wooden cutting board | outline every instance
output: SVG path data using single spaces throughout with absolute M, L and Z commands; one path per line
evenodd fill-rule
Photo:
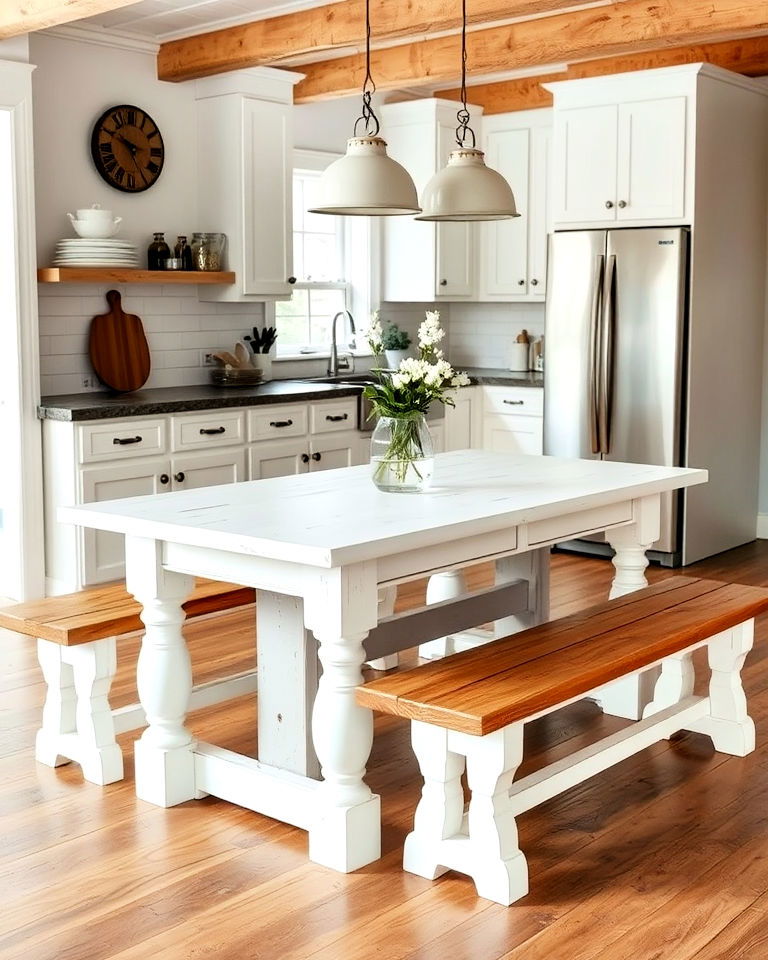
M 108 313 L 94 317 L 91 323 L 89 341 L 89 353 L 91 362 L 98 377 L 105 385 L 118 392 L 129 392 L 139 389 L 148 379 L 151 368 L 149 348 L 140 318 L 135 315 L 127 314 L 122 310 L 120 292 L 111 289 L 106 295 L 110 309 Z

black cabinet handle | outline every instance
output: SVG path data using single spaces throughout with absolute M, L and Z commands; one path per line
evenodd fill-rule
M 301 459 L 302 463 L 306 464 L 309 463 L 309 459 L 310 459 L 308 454 L 305 453 L 301 455 Z
M 446 280 L 448 279 L 442 279 L 439 282 L 441 287 L 442 286 L 447 286 L 448 281 Z
M 161 474 L 159 478 L 160 482 L 162 485 L 166 485 L 170 482 L 170 478 L 168 474 Z
M 202 435 L 213 435 L 222 434 L 226 432 L 226 428 L 223 426 L 215 428 L 201 428 L 199 432 Z
M 618 202 L 618 207 L 623 209 L 627 207 L 627 202 L 623 200 L 622 200 Z
M 282 421 L 271 421 L 269 425 L 276 428 L 281 428 L 291 426 L 294 422 L 290 419 Z
M 531 281 L 531 285 L 533 286 L 537 286 L 539 282 L 537 279 L 532 279 Z
M 343 421 L 348 419 L 348 414 L 344 413 L 346 414 L 340 415 L 326 415 L 325 420 L 331 422 L 338 422 Z
M 609 200 L 608 199 L 605 203 L 605 207 L 608 209 L 612 209 L 614 205 L 613 201 Z
M 503 403 L 509 405 L 524 405 L 525 401 L 521 400 L 511 400 L 505 399 L 504 398 Z
M 321 459 L 321 453 L 317 452 L 316 452 L 311 455 L 311 459 L 316 462 L 320 461 Z
M 523 286 L 521 285 L 525 285 L 525 281 L 524 279 L 520 279 L 519 281 L 518 279 L 518 285 Z
M 287 282 L 290 284 L 295 284 L 297 279 L 295 276 L 292 276 L 288 278 Z
M 179 472 L 175 474 L 174 475 L 174 480 L 179 483 L 184 482 L 185 478 L 185 476 L 184 472 Z
M 142 442 L 143 437 L 139 436 L 128 438 L 113 438 L 113 445 L 126 445 L 138 443 Z

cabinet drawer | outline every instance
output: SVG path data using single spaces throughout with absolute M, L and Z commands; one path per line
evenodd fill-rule
M 357 427 L 357 416 L 358 402 L 356 397 L 349 397 L 340 400 L 323 403 L 315 403 L 310 406 L 310 433 L 326 433 L 336 431 L 353 429 Z
M 174 451 L 204 449 L 234 444 L 244 443 L 244 420 L 243 413 L 239 411 L 212 411 L 207 413 L 193 416 L 174 416 L 171 422 L 172 447 Z
M 543 417 L 543 389 L 534 387 L 494 387 L 485 387 L 485 412 L 489 413 L 522 416 Z
M 142 419 L 138 421 L 109 421 L 102 423 L 83 426 L 79 428 L 79 461 L 83 463 L 131 458 L 151 454 L 164 453 L 166 448 L 166 421 L 161 419 L 151 420 Z
M 307 405 L 270 405 L 248 412 L 248 441 L 256 441 L 276 438 L 302 436 L 308 433 L 308 416 Z

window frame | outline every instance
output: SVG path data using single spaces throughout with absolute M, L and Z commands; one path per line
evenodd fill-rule
M 352 313 L 358 330 L 365 326 L 378 296 L 374 291 L 378 291 L 379 275 L 378 269 L 379 225 L 375 217 L 339 217 L 337 219 L 341 228 L 337 233 L 342 250 L 342 260 L 345 272 L 349 277 L 350 269 L 360 277 L 360 282 L 346 281 L 311 281 L 297 280 L 293 289 L 319 290 L 324 289 L 336 289 L 344 291 L 345 308 Z M 321 172 L 342 155 L 329 152 L 296 148 L 293 152 L 291 184 L 297 171 Z M 327 356 L 330 350 L 330 344 L 291 344 L 282 346 L 278 337 L 277 346 L 277 359 L 309 358 Z M 266 304 L 266 321 L 276 325 L 276 305 L 273 301 Z M 352 352 L 356 355 L 370 355 L 370 349 L 357 338 L 355 347 Z M 291 243 L 293 244 L 293 218 L 291 218 Z

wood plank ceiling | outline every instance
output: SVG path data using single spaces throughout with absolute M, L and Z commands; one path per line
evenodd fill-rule
M 470 98 L 488 113 L 547 106 L 551 101 L 541 82 L 657 67 L 704 60 L 751 76 L 768 75 L 768 3 L 751 0 L 468 0 L 469 30 L 467 36 Z M 343 0 L 330 4 L 298 0 L 259 0 L 252 9 L 263 11 L 262 18 L 159 43 L 158 78 L 172 83 L 258 65 L 291 67 L 306 75 L 295 91 L 296 102 L 303 103 L 358 93 L 364 76 L 365 0 Z M 411 0 L 407 3 L 371 0 L 372 70 L 378 89 L 395 99 L 405 91 L 456 99 L 460 56 L 460 0 Z M 132 5 L 138 18 L 145 9 L 147 21 L 158 20 L 157 37 L 162 41 L 161 19 L 172 12 L 199 15 L 201 25 L 216 26 L 216 10 L 225 24 L 226 0 L 158 0 L 150 0 L 44 0 L 4 0 L 0 5 L 0 37 L 80 17 L 90 17 L 86 24 L 108 29 L 125 15 L 105 12 Z

